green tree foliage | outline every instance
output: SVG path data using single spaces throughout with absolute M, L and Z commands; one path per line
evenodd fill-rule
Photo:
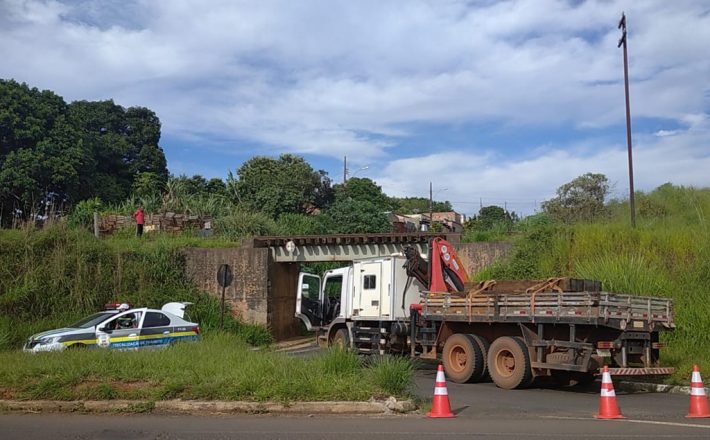
M 430 209 L 429 204 L 429 199 L 424 197 L 406 197 L 402 198 L 392 197 L 391 202 L 394 212 L 405 215 L 408 214 L 413 214 L 428 213 Z M 453 207 L 449 201 L 440 201 L 432 200 L 432 210 L 435 212 L 448 212 L 453 211 Z
M 72 125 L 80 129 L 82 142 L 86 151 L 88 158 L 85 168 L 86 172 L 82 180 L 83 198 L 94 195 L 107 202 L 118 202 L 129 195 L 135 176 L 142 172 L 152 172 L 164 183 L 167 179 L 167 168 L 164 154 L 158 143 L 160 135 L 160 122 L 153 112 L 144 108 L 131 108 L 127 110 L 110 100 L 97 102 L 77 101 L 69 105 L 69 115 Z
M 387 215 L 391 208 L 390 200 L 372 180 L 365 178 L 351 178 L 345 184 L 335 185 L 336 200 L 327 212 L 331 225 L 331 231 L 335 233 L 367 233 L 390 232 L 392 228 Z
M 309 235 L 326 234 L 333 228 L 328 224 L 329 218 L 324 215 L 312 215 L 287 213 L 280 216 L 277 222 L 280 234 L 291 235 Z
M 242 203 L 255 210 L 259 210 L 274 219 L 285 213 L 309 213 L 316 209 L 323 209 L 331 202 L 333 197 L 329 179 L 324 171 L 316 171 L 301 157 L 289 154 L 283 154 L 277 159 L 261 156 L 254 157 L 243 164 L 237 171 L 238 180 L 230 174 L 228 185 L 237 202 Z
M 504 225 L 509 228 L 520 219 L 515 212 L 510 212 L 499 206 L 485 206 L 480 209 L 478 215 L 474 216 L 468 220 L 464 226 L 468 229 L 490 230 L 498 225 Z
M 67 105 L 61 97 L 50 91 L 40 91 L 12 80 L 0 80 L 0 206 L 3 223 L 7 223 L 11 214 L 21 213 L 24 219 L 37 212 L 51 200 L 72 203 L 98 196 L 103 202 L 117 202 L 126 198 L 132 189 L 135 178 L 143 173 L 151 173 L 152 177 L 163 182 L 167 177 L 166 159 L 158 143 L 160 136 L 160 122 L 153 112 L 144 108 L 122 108 L 111 101 L 95 102 L 80 101 Z
M 227 196 L 227 187 L 224 181 L 218 178 L 207 179 L 200 175 L 194 175 L 190 177 L 183 175 L 175 177 L 171 175 L 170 180 L 173 184 L 180 186 L 182 193 L 186 195 L 208 195 Z
M 609 185 L 607 177 L 602 174 L 587 173 L 574 179 L 558 188 L 556 197 L 542 203 L 542 207 L 544 212 L 559 221 L 566 223 L 572 223 L 580 221 L 589 221 L 606 216 L 607 212 L 604 203 L 609 191 Z
M 485 206 L 480 209 L 478 214 L 467 220 L 464 225 L 464 241 L 492 241 L 504 239 L 511 233 L 515 224 L 519 222 L 519 216 L 514 212 L 510 212 L 499 206 Z

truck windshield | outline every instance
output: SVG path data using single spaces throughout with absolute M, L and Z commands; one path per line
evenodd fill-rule
M 109 317 L 116 314 L 115 312 L 110 312 L 106 311 L 93 314 L 78 321 L 69 326 L 69 328 L 89 328 L 94 326 L 103 321 Z

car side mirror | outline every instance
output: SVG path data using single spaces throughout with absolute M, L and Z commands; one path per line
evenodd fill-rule
M 102 327 L 98 327 L 97 330 L 100 331 L 105 332 L 109 332 L 109 331 L 106 326 L 100 326 Z

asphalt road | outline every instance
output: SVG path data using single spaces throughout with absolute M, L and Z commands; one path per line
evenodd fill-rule
M 610 421 L 594 419 L 598 404 L 598 383 L 586 389 L 564 389 L 538 388 L 510 391 L 498 389 L 491 383 L 461 385 L 449 382 L 447 386 L 452 407 L 457 416 L 453 419 L 430 419 L 420 415 L 392 416 L 302 416 L 225 416 L 219 417 L 152 415 L 92 415 L 62 414 L 0 415 L 0 440 L 27 439 L 232 439 L 366 439 L 440 439 L 487 438 L 502 439 L 535 438 L 642 439 L 710 438 L 710 419 L 686 419 L 689 397 L 684 395 L 643 393 L 628 394 L 617 390 L 618 403 L 627 419 Z M 423 397 L 432 397 L 435 370 L 430 366 L 416 372 L 416 392 Z

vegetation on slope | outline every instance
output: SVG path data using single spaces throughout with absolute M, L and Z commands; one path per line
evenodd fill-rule
M 185 277 L 181 248 L 195 242 L 195 238 L 175 236 L 155 236 L 142 239 L 118 236 L 107 240 L 96 240 L 89 232 L 60 224 L 40 230 L 0 230 L 0 315 L 0 348 L 19 347 L 28 336 L 39 331 L 60 327 L 102 308 L 104 304 L 119 301 L 141 306 L 158 307 L 169 301 L 189 301 L 194 303 L 187 312 L 207 331 L 217 327 L 219 320 L 219 305 L 216 299 L 200 293 Z M 241 324 L 229 318 L 226 325 L 234 332 L 243 335 L 251 344 L 267 343 L 271 339 L 266 329 Z M 200 245 L 210 244 L 219 246 L 231 244 L 222 240 L 201 241 Z

